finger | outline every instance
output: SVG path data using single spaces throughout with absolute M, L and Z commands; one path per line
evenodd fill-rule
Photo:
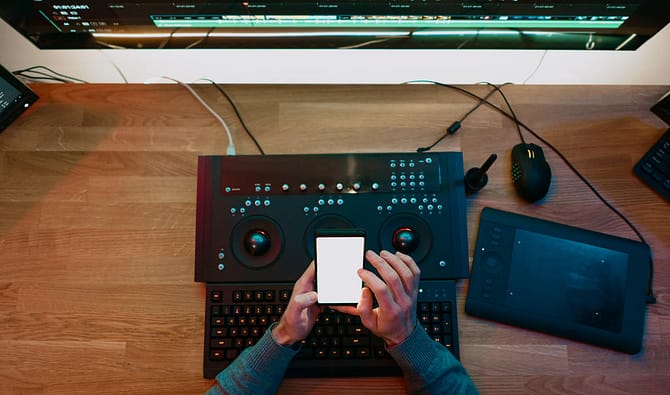
M 384 281 L 383 281 L 373 273 L 364 269 L 359 269 L 358 272 L 359 277 L 363 280 L 366 286 L 375 296 L 380 307 L 385 310 L 395 310 L 394 296 L 391 290 Z
M 415 295 L 419 287 L 419 283 L 421 278 L 421 271 L 419 267 L 412 257 L 408 255 L 404 254 L 400 252 L 396 252 L 396 256 L 402 260 L 405 265 L 411 273 L 411 279 L 409 282 L 410 289 L 408 289 L 410 295 Z
M 413 262 L 413 259 L 409 256 L 398 252 L 394 255 L 386 251 L 381 251 L 380 256 L 389 264 L 399 277 L 402 282 L 405 294 L 411 294 L 413 291 L 417 282 L 415 273 L 409 268 L 408 262 Z
M 314 261 L 312 261 L 303 274 L 298 279 L 294 285 L 293 292 L 296 293 L 304 293 L 314 291 L 315 267 Z
M 294 302 L 299 309 L 304 309 L 316 304 L 317 300 L 317 294 L 314 290 L 309 292 L 300 294 L 294 296 L 293 299 Z
M 395 259 L 399 259 L 387 251 L 382 251 L 381 256 L 371 251 L 369 251 L 365 254 L 367 259 L 378 272 L 386 286 L 390 291 L 390 295 L 392 299 L 401 300 L 405 299 L 407 295 L 404 285 L 400 276 L 389 263 L 387 260 Z M 370 287 L 378 298 L 377 290 L 371 283 Z
M 358 316 L 360 314 L 355 306 L 329 306 L 330 309 L 346 314 Z
M 364 288 L 358 305 L 356 309 L 364 326 L 369 329 L 376 329 L 376 324 L 375 313 L 373 309 L 373 298 L 372 291 L 368 288 Z

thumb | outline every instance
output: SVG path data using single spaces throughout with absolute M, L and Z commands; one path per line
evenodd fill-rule
M 375 321 L 374 317 L 372 292 L 368 287 L 364 287 L 362 293 L 361 298 L 357 307 L 358 312 L 363 325 L 369 329 L 370 327 Z
M 306 293 L 295 295 L 293 299 L 294 303 L 296 303 L 298 308 L 303 309 L 309 307 L 317 302 L 317 294 L 314 290 Z

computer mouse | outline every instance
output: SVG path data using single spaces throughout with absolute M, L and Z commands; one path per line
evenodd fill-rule
M 542 148 L 534 144 L 521 143 L 513 147 L 512 152 L 512 179 L 517 192 L 522 198 L 530 202 L 534 202 L 540 200 L 547 194 L 551 181 L 551 170 L 545 158 Z

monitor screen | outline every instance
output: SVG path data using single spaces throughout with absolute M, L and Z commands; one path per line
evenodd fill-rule
M 53 0 L 4 0 L 0 6 L 0 16 L 41 49 L 71 48 L 293 48 L 468 49 L 541 49 L 634 50 L 670 21 L 670 2 L 662 0 L 618 0 L 614 2 L 601 0 L 572 1 L 534 0 L 466 0 L 460 1 L 438 0 L 325 0 L 321 1 L 287 0 L 210 1 L 202 0 L 165 1 Z

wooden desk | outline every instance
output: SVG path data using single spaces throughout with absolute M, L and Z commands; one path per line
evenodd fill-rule
M 201 377 L 205 285 L 193 282 L 196 179 L 196 157 L 201 154 L 225 154 L 227 141 L 224 129 L 185 89 L 177 85 L 43 85 L 31 86 L 42 97 L 35 106 L 0 135 L 0 383 L 3 393 L 200 393 L 212 384 Z M 631 218 L 650 243 L 656 260 L 655 289 L 659 304 L 648 307 L 644 351 L 633 356 L 466 316 L 463 310 L 466 280 L 459 287 L 459 318 L 462 361 L 482 393 L 560 392 L 599 393 L 667 393 L 670 383 L 670 205 L 632 176 L 631 167 L 667 127 L 647 109 L 670 87 L 586 86 L 512 86 L 504 88 L 519 118 L 560 149 L 610 202 Z M 268 153 L 297 153 L 409 151 L 430 144 L 476 103 L 470 98 L 447 88 L 430 85 L 382 86 L 263 86 L 227 86 L 248 125 Z M 485 105 L 466 119 L 461 130 L 438 145 L 435 150 L 463 150 L 466 168 L 480 165 L 492 151 L 500 155 L 490 172 L 489 186 L 468 200 L 468 226 L 471 256 L 481 207 L 489 206 L 633 238 L 634 234 L 587 189 L 549 149 L 545 147 L 555 178 L 549 195 L 542 204 L 525 204 L 515 195 L 510 178 L 510 148 L 519 141 L 513 123 Z M 404 393 L 401 378 L 348 378 L 340 379 L 292 379 L 283 381 L 281 393 Z M 210 84 L 196 88 L 231 125 L 239 154 L 253 154 L 257 152 L 222 96 Z M 489 89 L 484 86 L 468 87 L 483 96 Z

